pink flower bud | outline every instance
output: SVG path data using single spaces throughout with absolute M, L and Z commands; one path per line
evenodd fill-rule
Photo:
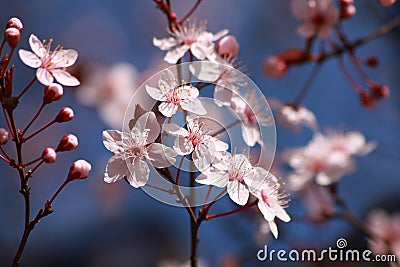
M 89 173 L 91 169 L 91 164 L 89 163 L 85 160 L 76 160 L 72 165 L 69 172 L 68 177 L 69 180 L 79 179 L 83 179 L 87 178 Z
M 55 119 L 55 122 L 61 123 L 63 122 L 67 122 L 73 119 L 74 117 L 74 113 L 72 109 L 68 107 L 63 107 L 58 114 Z
M 217 44 L 216 49 L 217 53 L 222 57 L 227 57 L 232 58 L 237 56 L 239 52 L 239 44 L 234 36 L 230 35 L 223 37 Z
M 54 101 L 60 100 L 63 95 L 63 87 L 59 84 L 55 83 L 51 83 L 51 84 L 45 87 L 44 93 L 44 97 L 43 99 L 44 103 L 48 104 Z
M 66 134 L 61 140 L 58 146 L 57 147 L 56 151 L 64 152 L 65 151 L 71 151 L 77 148 L 78 146 L 78 140 L 76 136 L 71 134 Z
M 273 56 L 268 58 L 267 57 L 264 61 L 263 66 L 263 71 L 266 76 L 273 78 L 279 78 L 283 76 L 286 73 L 287 69 L 287 65 L 286 63 L 281 57 L 277 56 Z
M 354 0 L 341 0 L 340 3 L 342 5 L 353 5 L 354 4 Z
M 5 34 L 5 39 L 11 48 L 15 48 L 18 44 L 20 39 L 20 31 L 16 28 L 11 27 L 11 28 L 6 29 Z
M 395 0 L 378 0 L 380 4 L 382 4 L 384 6 L 388 7 L 392 5 L 397 1 Z
M 9 132 L 3 128 L 0 128 L 0 145 L 3 145 L 7 143 L 9 136 Z
M 23 24 L 22 24 L 21 20 L 15 17 L 14 17 L 10 19 L 9 19 L 6 25 L 6 29 L 11 28 L 15 28 L 19 30 L 19 32 L 22 32 L 23 28 Z
M 350 5 L 343 6 L 341 9 L 341 18 L 347 19 L 353 17 L 356 13 L 356 7 L 354 5 L 350 4 Z
M 367 66 L 371 67 L 375 67 L 379 65 L 379 59 L 377 57 L 373 56 L 369 58 L 368 58 L 366 62 Z
M 56 160 L 57 154 L 55 150 L 53 148 L 49 147 L 43 151 L 41 158 L 44 160 L 45 163 L 54 163 Z

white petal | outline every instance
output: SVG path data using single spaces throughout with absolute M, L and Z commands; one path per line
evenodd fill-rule
M 190 72 L 200 80 L 210 82 L 215 82 L 220 76 L 220 72 L 219 67 L 217 64 L 210 62 L 197 62 L 190 64 L 189 68 Z
M 210 168 L 206 168 L 208 169 L 203 170 L 201 174 L 196 178 L 196 182 L 207 185 L 213 185 L 222 188 L 226 186 L 228 182 L 229 178 L 227 174 L 223 172 L 214 172 L 210 171 Z
M 78 86 L 80 83 L 78 79 L 67 72 L 63 70 L 57 69 L 51 71 L 55 79 L 61 84 L 67 86 Z
M 131 175 L 127 177 L 127 179 L 130 184 L 131 185 L 136 188 L 143 186 L 147 183 L 150 171 L 148 165 L 145 161 L 137 159 L 136 159 L 133 166 L 129 168 L 130 174 Z
M 171 64 L 176 64 L 179 59 L 183 57 L 185 53 L 189 50 L 189 46 L 185 45 L 181 45 L 183 46 L 177 46 L 171 50 L 168 51 L 164 58 L 165 61 Z
M 300 190 L 309 182 L 310 182 L 313 177 L 313 173 L 310 172 L 305 170 L 298 170 L 295 172 L 291 173 L 288 177 L 288 186 L 291 190 L 296 191 Z
M 106 148 L 112 152 L 116 154 L 121 152 L 123 151 L 122 142 L 122 134 L 120 131 L 116 130 L 106 130 L 108 131 L 103 131 L 102 135 L 103 137 L 103 143 Z
M 33 34 L 31 34 L 29 39 L 29 43 L 32 50 L 38 57 L 43 58 L 46 53 L 46 49 L 44 48 L 43 44 L 38 38 L 38 37 Z
M 203 144 L 198 144 L 195 148 L 192 155 L 193 161 L 195 166 L 201 171 L 209 167 L 213 159 L 213 155 L 214 155 L 213 151 L 210 148 Z
M 151 143 L 155 141 L 159 135 L 160 131 L 160 126 L 158 122 L 154 112 L 146 112 L 146 113 L 139 117 L 139 118 L 136 122 L 134 127 L 138 128 L 139 130 L 143 132 L 147 130 L 148 130 L 147 144 Z
M 221 30 L 213 35 L 213 39 L 211 40 L 215 41 L 221 38 L 229 33 L 229 30 L 228 29 L 225 29 Z
M 187 130 L 181 127 L 174 123 L 168 123 L 163 125 L 163 131 L 164 131 L 170 135 L 177 136 L 179 135 L 184 136 L 188 136 L 189 134 Z
M 197 59 L 204 60 L 208 56 L 214 51 L 214 44 L 210 41 L 204 41 L 202 42 L 196 42 L 191 45 L 190 49 L 192 53 Z
M 257 125 L 247 125 L 243 123 L 241 124 L 242 132 L 242 136 L 246 144 L 247 145 L 251 147 L 255 145 L 256 143 L 257 142 L 261 144 L 262 144 L 262 139 L 261 141 L 260 133 L 259 129 Z
M 181 102 L 181 106 L 184 110 L 200 115 L 205 115 L 207 112 L 203 105 L 199 99 L 186 99 Z
M 128 168 L 124 159 L 118 155 L 116 155 L 112 157 L 108 161 L 104 175 L 104 181 L 107 183 L 111 183 L 115 182 L 128 175 L 129 173 Z
M 279 202 L 274 208 L 276 217 L 277 217 L 281 220 L 285 222 L 289 222 L 291 219 L 289 215 L 287 214 L 286 210 L 279 205 Z
M 269 227 L 270 229 L 272 234 L 273 234 L 276 240 L 278 237 L 278 229 L 276 223 L 273 221 L 269 221 L 268 224 L 269 222 Z
M 271 221 L 275 218 L 275 214 L 271 208 L 266 204 L 264 203 L 262 199 L 259 199 L 258 206 L 258 207 L 263 215 L 265 220 L 270 221 Z
M 194 99 L 198 97 L 199 95 L 199 91 L 196 87 L 190 86 L 183 86 L 179 88 L 182 89 L 182 94 L 181 98 L 182 100 L 189 99 Z
M 63 68 L 71 66 L 75 63 L 78 57 L 78 53 L 76 50 L 72 49 L 62 49 L 64 50 L 59 50 L 55 52 L 51 60 L 55 68 Z
M 41 66 L 42 62 L 40 58 L 35 54 L 29 51 L 22 49 L 20 49 L 19 52 L 19 56 L 22 62 L 30 67 L 34 68 L 38 68 Z
M 161 101 L 166 100 L 165 94 L 158 88 L 153 87 L 146 85 L 145 84 L 146 91 L 150 97 L 156 100 Z
M 171 103 L 162 102 L 158 107 L 159 111 L 166 117 L 171 117 L 177 112 L 178 108 L 178 106 Z
M 187 155 L 191 153 L 193 151 L 194 147 L 191 141 L 188 140 L 185 136 L 179 135 L 175 140 L 174 144 L 174 148 L 178 155 Z
M 43 68 L 38 68 L 36 72 L 36 76 L 39 82 L 43 84 L 43 85 L 47 85 L 51 84 L 54 80 L 54 79 L 50 72 Z
M 242 206 L 246 204 L 248 200 L 249 196 L 249 192 L 246 187 L 246 186 L 236 181 L 229 181 L 227 187 L 227 191 L 231 199 L 237 204 Z
M 229 147 L 230 146 L 226 143 L 214 137 L 208 136 L 210 135 L 205 135 L 204 138 L 207 138 L 209 140 L 208 145 L 208 146 L 213 148 L 211 149 L 214 151 L 226 151 Z
M 178 44 L 176 39 L 172 37 L 160 39 L 158 39 L 154 37 L 153 40 L 153 45 L 157 47 L 161 50 L 169 50 Z
M 214 90 L 214 99 L 216 104 L 220 107 L 225 106 L 223 105 L 228 106 L 231 104 L 232 98 L 232 92 L 231 90 L 224 87 L 225 86 L 217 85 Z
M 174 164 L 176 160 L 175 158 L 177 155 L 175 151 L 171 148 L 159 143 L 154 143 L 149 146 L 147 150 L 148 154 L 146 158 L 146 159 L 150 161 L 153 166 L 157 168 L 163 168 L 168 167 Z

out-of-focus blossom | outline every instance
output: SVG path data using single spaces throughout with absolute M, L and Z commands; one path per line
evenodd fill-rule
M 396 261 L 399 265 L 400 253 L 400 214 L 388 215 L 385 211 L 381 210 L 373 210 L 368 214 L 366 224 L 372 234 L 371 238 L 369 240 L 369 246 L 375 254 L 383 255 L 394 254 L 398 260 Z
M 245 142 L 248 146 L 254 146 L 257 142 L 261 145 L 263 144 L 260 129 L 261 126 L 267 126 L 272 123 L 272 119 L 269 113 L 270 109 L 264 97 L 260 95 L 256 95 L 256 89 L 252 90 L 248 90 L 244 96 L 236 95 L 232 97 L 232 101 L 231 106 L 236 113 L 240 118 L 241 121 L 242 135 Z
M 319 185 L 329 185 L 338 181 L 342 176 L 347 174 L 354 170 L 355 164 L 352 157 L 355 155 L 367 155 L 375 146 L 374 142 L 366 143 L 364 136 L 358 132 L 340 133 L 331 132 L 326 135 L 319 133 L 315 134 L 313 139 L 309 142 L 307 146 L 289 151 L 285 152 L 285 157 L 288 163 L 294 170 L 289 176 L 289 184 L 293 190 L 300 190 L 310 181 L 314 178 Z
M 235 37 L 231 35 L 230 35 L 222 37 L 217 44 L 216 49 L 217 54 L 224 58 L 233 58 L 237 56 L 239 52 L 239 44 Z
M 125 112 L 130 100 L 138 85 L 138 72 L 135 67 L 131 64 L 123 62 L 118 62 L 108 68 L 100 67 L 101 66 L 94 67 L 78 89 L 76 94 L 79 102 L 86 106 L 97 107 L 100 117 L 109 125 L 114 128 L 122 128 Z
M 272 56 L 270 57 L 269 57 L 264 60 L 262 68 L 265 75 L 271 78 L 279 78 L 286 74 L 287 70 L 288 67 L 286 62 L 281 57 L 277 56 Z
M 115 154 L 108 162 L 106 168 L 104 175 L 104 181 L 108 183 L 115 182 L 125 177 L 130 184 L 134 187 L 144 186 L 148 179 L 150 170 L 146 161 L 157 168 L 162 168 L 171 166 L 175 161 L 176 152 L 171 148 L 159 143 L 154 143 L 160 132 L 160 126 L 157 121 L 155 114 L 152 112 L 147 112 L 138 118 L 135 124 L 129 133 L 124 133 L 117 130 L 109 130 L 103 132 L 103 143 L 106 148 Z
M 164 131 L 171 135 L 178 136 L 175 140 L 174 148 L 178 155 L 187 155 L 192 153 L 193 162 L 198 169 L 202 170 L 210 165 L 217 152 L 225 151 L 229 148 L 228 144 L 219 140 L 218 139 L 207 134 L 211 129 L 205 119 L 198 117 L 187 117 L 187 130 L 173 123 L 164 125 Z
M 40 41 L 36 35 L 30 34 L 29 43 L 33 53 L 24 49 L 20 49 L 19 52 L 20 59 L 27 65 L 33 68 L 37 68 L 36 76 L 39 82 L 45 85 L 51 84 L 54 80 L 54 78 L 61 84 L 67 86 L 76 86 L 81 83 L 73 76 L 66 71 L 64 69 L 73 65 L 78 57 L 77 51 L 72 49 L 65 49 L 58 45 L 55 50 L 51 52 L 51 45 L 53 41 L 52 39 L 47 43 Z
M 153 38 L 153 44 L 161 50 L 168 50 L 167 54 L 165 55 L 164 60 L 171 64 L 175 64 L 179 59 L 183 57 L 186 52 L 189 51 L 198 59 L 203 60 L 214 52 L 214 44 L 213 42 L 219 39 L 229 32 L 225 29 L 215 34 L 206 31 L 205 24 L 200 23 L 200 25 L 196 26 L 195 22 L 188 22 L 182 25 L 177 25 L 170 33 L 171 37 L 161 39 Z
M 278 122 L 282 125 L 294 130 L 299 130 L 299 126 L 305 126 L 309 128 L 314 131 L 318 131 L 319 127 L 315 115 L 310 110 L 303 106 L 295 107 L 291 105 L 284 105 L 279 101 L 274 99 L 269 102 L 272 108 L 272 109 L 277 111 L 276 117 Z
M 334 204 L 332 202 L 331 197 L 325 189 L 315 185 L 311 183 L 307 185 L 298 193 L 301 197 L 301 199 L 304 203 L 307 214 L 307 219 L 313 222 L 323 222 L 333 214 L 335 210 Z
M 262 183 L 252 194 L 258 198 L 258 207 L 263 215 L 265 220 L 268 222 L 271 231 L 275 238 L 279 237 L 278 236 L 278 230 L 277 226 L 275 222 L 275 217 L 276 217 L 285 222 L 289 222 L 291 220 L 289 215 L 286 212 L 284 208 L 287 204 L 289 200 L 286 200 L 287 195 L 283 192 L 278 191 L 282 185 L 278 181 L 276 177 L 269 172 L 262 168 L 258 168 L 258 175 L 260 176 L 258 179 L 262 178 Z
M 329 37 L 337 22 L 339 17 L 339 11 L 334 6 L 332 0 L 293 0 L 292 5 L 292 11 L 295 16 L 301 21 L 301 25 L 299 26 L 297 30 L 299 34 L 307 38 L 317 36 L 321 38 L 325 39 Z
M 167 70 L 162 73 L 158 83 L 158 88 L 156 88 L 146 85 L 146 90 L 149 95 L 154 99 L 161 102 L 158 107 L 159 111 L 166 117 L 171 117 L 178 111 L 178 107 L 198 115 L 205 115 L 207 112 L 201 102 L 198 98 L 199 94 L 199 90 L 191 85 L 180 85 L 172 72 Z
M 394 4 L 397 0 L 378 0 L 380 4 L 382 4 L 384 6 L 388 7 Z

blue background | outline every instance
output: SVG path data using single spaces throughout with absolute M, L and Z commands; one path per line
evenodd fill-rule
M 54 204 L 55 213 L 43 220 L 32 233 L 25 252 L 22 266 L 155 266 L 160 259 L 168 258 L 189 259 L 189 220 L 184 209 L 168 206 L 155 201 L 140 190 L 135 190 L 122 182 L 110 185 L 104 184 L 102 177 L 107 160 L 111 155 L 102 145 L 101 132 L 109 127 L 99 119 L 95 109 L 78 105 L 73 88 L 65 88 L 65 95 L 61 101 L 48 107 L 36 125 L 44 124 L 55 116 L 60 107 L 67 105 L 74 108 L 76 117 L 72 122 L 55 126 L 39 137 L 26 151 L 27 159 L 38 155 L 46 145 L 56 145 L 64 133 L 74 133 L 79 137 L 80 145 L 76 151 L 59 155 L 57 163 L 40 169 L 31 182 L 33 215 L 66 177 L 70 163 L 82 156 L 92 163 L 93 169 L 89 180 L 72 182 Z M 341 73 L 334 58 L 325 64 L 304 102 L 315 113 L 322 128 L 341 128 L 360 131 L 370 140 L 377 140 L 378 148 L 368 156 L 357 159 L 358 170 L 340 181 L 340 192 L 353 210 L 362 218 L 372 207 L 382 207 L 393 212 L 399 208 L 400 169 L 399 76 L 399 30 L 387 36 L 373 41 L 358 50 L 359 57 L 379 56 L 381 64 L 368 72 L 375 78 L 391 88 L 391 97 L 379 102 L 377 109 L 366 109 L 361 106 L 359 99 Z M 152 37 L 166 37 L 166 19 L 151 1 L 73 1 L 16 0 L 1 4 L 0 22 L 3 26 L 10 17 L 17 16 L 25 23 L 19 48 L 28 49 L 28 35 L 33 32 L 41 38 L 54 38 L 55 42 L 79 51 L 79 64 L 98 62 L 107 66 L 118 61 L 131 62 L 141 71 L 148 70 L 153 62 L 161 59 L 165 53 L 152 46 Z M 214 32 L 227 27 L 240 43 L 240 59 L 246 64 L 251 76 L 268 98 L 274 97 L 284 101 L 293 100 L 311 71 L 310 65 L 292 68 L 282 80 L 270 80 L 261 74 L 262 60 L 267 56 L 290 48 L 303 46 L 303 40 L 294 31 L 299 22 L 290 14 L 289 1 L 256 0 L 250 1 L 221 0 L 217 1 L 204 0 L 195 15 L 199 19 L 207 19 L 209 31 Z M 204 223 L 200 230 L 200 257 L 211 266 L 216 266 L 225 255 L 234 254 L 240 257 L 247 266 L 261 266 L 267 263 L 257 263 L 254 253 L 263 246 L 255 243 L 253 237 L 257 228 L 254 214 L 241 214 Z M 364 248 L 365 243 L 348 224 L 336 221 L 318 225 L 311 225 L 296 221 L 296 215 L 302 215 L 302 208 L 294 195 L 289 211 L 294 217 L 293 223 L 280 225 L 281 236 L 278 241 L 268 240 L 268 246 L 278 249 L 296 246 L 324 248 L 335 243 L 339 236 L 354 240 L 351 246 Z M 23 227 L 23 201 L 19 191 L 19 181 L 15 171 L 0 162 L 0 266 L 8 266 L 16 250 Z M 366 35 L 399 13 L 399 4 L 391 8 L 383 8 L 374 0 L 356 1 L 357 16 L 344 24 L 347 32 L 352 39 Z M 17 119 L 23 126 L 40 104 L 43 88 L 37 84 L 23 99 L 17 114 Z M 312 134 L 305 129 L 300 135 L 278 127 L 278 150 L 306 144 Z M 34 71 L 22 64 L 15 56 L 12 62 L 16 65 L 15 88 L 23 88 L 33 77 Z M 194 1 L 171 0 L 179 18 L 190 9 Z M 233 205 L 226 198 L 218 206 L 221 211 L 230 209 Z M 11 151 L 11 143 L 6 147 Z

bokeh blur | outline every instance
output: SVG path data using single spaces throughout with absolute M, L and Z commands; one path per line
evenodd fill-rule
M 184 209 L 165 205 L 153 199 L 141 190 L 135 190 L 125 183 L 105 184 L 103 180 L 104 169 L 111 154 L 103 147 L 101 133 L 112 126 L 104 120 L 98 109 L 81 104 L 78 100 L 78 88 L 65 88 L 63 100 L 48 106 L 37 122 L 36 126 L 46 124 L 65 104 L 75 109 L 75 119 L 68 123 L 58 125 L 41 134 L 25 152 L 27 158 L 36 157 L 48 143 L 56 145 L 65 132 L 78 135 L 80 145 L 76 151 L 59 155 L 56 164 L 44 166 L 32 179 L 32 205 L 34 214 L 53 193 L 66 176 L 70 165 L 74 160 L 83 157 L 92 163 L 93 168 L 89 180 L 71 183 L 54 204 L 55 213 L 40 222 L 30 237 L 21 266 L 86 266 L 90 267 L 123 266 L 157 266 L 163 259 L 174 259 L 180 262 L 187 261 L 189 253 L 189 219 Z M 322 129 L 333 128 L 359 131 L 378 143 L 377 149 L 367 156 L 357 159 L 357 170 L 341 180 L 339 190 L 351 209 L 362 219 L 370 209 L 379 207 L 391 212 L 400 212 L 400 142 L 398 137 L 400 133 L 400 64 L 400 30 L 361 46 L 357 53 L 361 57 L 377 56 L 380 60 L 379 66 L 368 73 L 391 88 L 391 97 L 381 101 L 375 109 L 365 109 L 339 69 L 335 59 L 329 60 L 323 67 L 304 103 L 314 113 Z M 43 39 L 53 38 L 55 43 L 79 51 L 78 64 L 73 71 L 83 83 L 88 80 L 92 69 L 101 68 L 105 71 L 119 61 L 135 65 L 136 86 L 165 65 L 162 61 L 164 53 L 152 45 L 152 37 L 166 37 L 167 22 L 164 15 L 156 9 L 153 1 L 97 1 L 93 0 L 77 1 L 14 0 L 1 2 L 0 24 L 4 26 L 9 17 L 17 16 L 24 22 L 24 28 L 19 47 L 29 50 L 28 39 L 31 32 Z M 260 68 L 265 57 L 293 47 L 303 47 L 303 39 L 296 34 L 297 21 L 290 12 L 290 1 L 258 0 L 246 1 L 224 0 L 203 0 L 194 17 L 207 20 L 207 29 L 214 32 L 227 27 L 240 43 L 240 60 L 247 65 L 248 73 L 268 98 L 272 97 L 284 102 L 293 100 L 311 71 L 310 65 L 291 68 L 286 76 L 278 80 L 267 79 Z M 366 248 L 366 241 L 350 224 L 337 220 L 312 225 L 300 219 L 305 211 L 297 196 L 293 195 L 288 211 L 294 219 L 290 224 L 280 224 L 280 238 L 255 238 L 259 225 L 259 218 L 250 212 L 205 222 L 200 229 L 200 257 L 207 266 L 262 266 L 266 264 L 257 261 L 256 253 L 266 242 L 270 248 L 287 248 L 293 246 L 311 248 L 325 248 L 334 244 L 339 237 L 345 237 L 354 248 Z M 14 169 L 0 163 L 0 266 L 9 266 L 18 244 L 23 227 L 23 199 L 19 192 L 19 180 Z M 347 35 L 354 39 L 365 35 L 400 14 L 400 3 L 391 8 L 384 8 L 374 0 L 356 1 L 357 15 L 345 23 Z M 305 145 L 313 134 L 307 130 L 296 133 L 277 127 L 277 154 L 287 148 Z M 37 84 L 26 95 L 17 113 L 17 120 L 24 124 L 40 105 L 44 88 Z M 12 60 L 16 67 L 14 88 L 22 88 L 33 78 L 34 70 L 22 64 L 17 56 Z M 175 11 L 180 17 L 191 8 L 196 0 L 171 0 Z M 217 210 L 228 210 L 234 205 L 225 198 L 218 205 Z M 111 112 L 118 107 L 110 107 L 106 112 Z

